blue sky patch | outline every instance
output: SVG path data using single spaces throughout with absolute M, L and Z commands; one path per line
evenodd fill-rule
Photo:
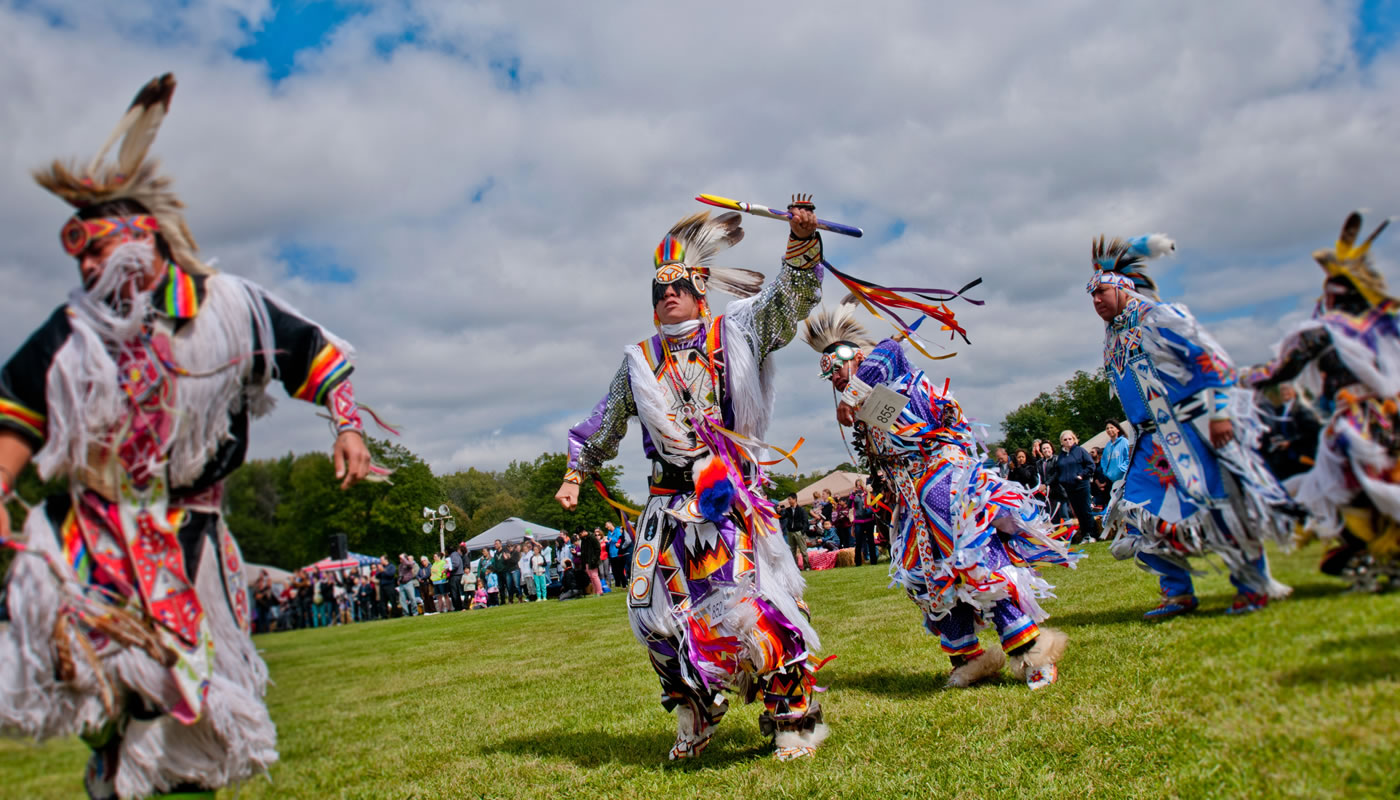
M 357 276 L 355 271 L 338 263 L 333 248 L 297 243 L 287 243 L 278 248 L 277 258 L 285 263 L 288 276 L 316 283 L 350 284 L 354 282 Z
M 251 41 L 234 52 L 234 56 L 244 61 L 265 63 L 269 79 L 276 83 L 299 71 L 296 62 L 297 55 L 308 50 L 316 50 L 323 46 L 336 29 L 352 18 L 366 13 L 369 9 L 366 4 L 333 0 L 283 0 L 273 3 L 273 16 L 266 19 L 255 29 L 246 21 L 243 26 L 251 35 Z
M 1358 61 L 1363 67 L 1369 66 L 1376 56 L 1390 49 L 1400 35 L 1400 0 L 1362 0 L 1358 10 L 1357 32 L 1353 45 Z

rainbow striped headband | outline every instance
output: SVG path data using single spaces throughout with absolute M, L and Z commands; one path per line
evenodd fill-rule
M 151 215 L 136 215 L 129 217 L 106 217 L 83 220 L 75 216 L 70 218 L 61 230 L 60 235 L 65 252 L 71 256 L 76 257 L 95 241 L 113 235 L 123 235 L 130 239 L 141 233 L 157 233 L 160 229 L 156 218 Z

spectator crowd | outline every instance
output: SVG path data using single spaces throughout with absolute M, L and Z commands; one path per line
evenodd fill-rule
M 300 568 L 285 582 L 274 582 L 265 570 L 257 577 L 253 589 L 255 632 L 322 627 L 406 616 L 431 615 L 510 604 L 598 596 L 625 585 L 628 578 L 634 542 L 629 532 L 609 522 L 605 527 L 571 533 L 561 531 L 555 538 L 504 543 L 498 539 L 488 548 L 470 551 L 463 542 L 450 552 L 418 556 L 400 553 L 396 559 L 384 554 L 376 566 L 342 571 L 321 570 L 313 567 Z

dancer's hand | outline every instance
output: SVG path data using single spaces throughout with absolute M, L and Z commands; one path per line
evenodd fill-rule
M 340 433 L 335 442 L 333 450 L 333 461 L 336 479 L 342 479 L 340 487 L 343 491 L 368 476 L 371 458 L 363 436 L 359 432 L 347 430 Z
M 838 421 L 842 426 L 849 427 L 853 426 L 856 418 L 857 408 L 847 403 L 841 402 L 837 408 L 837 415 Z
M 1234 437 L 1233 427 L 1230 420 L 1211 420 L 1209 424 L 1209 430 L 1210 440 L 1213 446 L 1217 449 L 1224 448 Z
M 569 481 L 564 481 L 561 485 L 555 496 L 555 498 L 566 511 L 574 511 L 578 504 L 580 485 Z
M 790 227 L 793 236 L 800 239 L 807 239 L 812 237 L 816 231 L 817 219 L 814 211 L 800 208 L 793 208 L 791 212 Z

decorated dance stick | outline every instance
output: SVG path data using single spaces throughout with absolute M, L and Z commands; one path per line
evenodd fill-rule
M 761 205 L 742 202 L 710 194 L 700 194 L 695 199 L 700 202 L 722 208 L 742 212 L 777 220 L 791 220 L 791 213 L 787 211 L 774 209 Z M 818 219 L 816 227 L 822 230 L 858 238 L 863 236 L 863 232 L 860 228 Z

